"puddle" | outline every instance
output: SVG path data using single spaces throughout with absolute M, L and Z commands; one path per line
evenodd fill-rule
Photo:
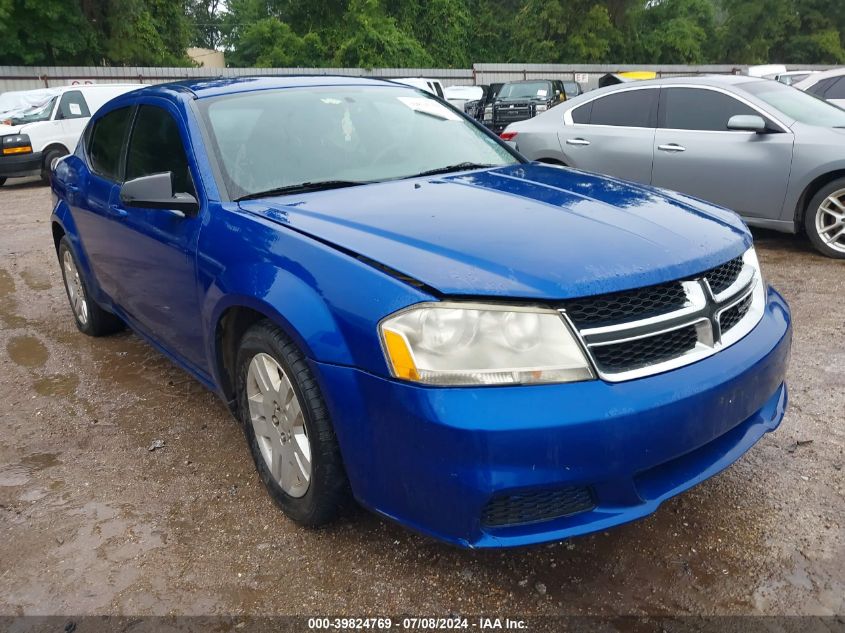
M 52 453 L 37 453 L 26 456 L 21 461 L 21 463 L 29 467 L 32 471 L 37 471 L 56 466 L 62 463 L 58 458 L 58 454 Z
M 73 374 L 68 375 L 54 374 L 39 379 L 34 382 L 33 387 L 38 394 L 45 396 L 69 396 L 74 394 L 79 383 L 79 379 L 77 375 Z
M 7 271 L 0 269 L 0 320 L 6 327 L 11 328 L 21 327 L 26 324 L 26 320 L 15 313 L 15 302 L 13 297 L 15 290 L 15 286 L 14 281 L 11 276 Z
M 33 368 L 43 366 L 46 362 L 49 356 L 47 349 L 40 340 L 32 336 L 18 336 L 10 339 L 7 345 L 7 351 L 12 361 L 21 366 Z
M 23 270 L 20 274 L 26 284 L 30 289 L 39 291 L 42 290 L 49 290 L 52 286 L 50 279 L 43 271 Z

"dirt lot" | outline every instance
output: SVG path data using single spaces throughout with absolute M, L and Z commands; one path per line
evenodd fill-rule
M 790 407 L 782 426 L 726 472 L 663 506 L 653 517 L 614 530 L 545 547 L 505 552 L 463 552 L 422 538 L 360 510 L 329 529 L 305 532 L 284 519 L 262 490 L 238 427 L 215 397 L 129 332 L 97 341 L 79 334 L 73 324 L 50 237 L 48 188 L 15 180 L 0 189 L 0 464 L 0 614 L 454 614 L 841 614 L 845 613 L 845 301 L 845 264 L 814 255 L 804 241 L 763 231 L 756 235 L 766 276 L 790 301 L 795 322 L 794 347 L 789 375 Z M 164 449 L 148 450 L 155 440 L 163 440 Z

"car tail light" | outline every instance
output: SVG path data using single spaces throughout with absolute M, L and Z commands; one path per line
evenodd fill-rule
M 513 141 L 517 137 L 518 133 L 519 132 L 511 131 L 503 131 L 500 135 L 500 139 L 507 141 Z

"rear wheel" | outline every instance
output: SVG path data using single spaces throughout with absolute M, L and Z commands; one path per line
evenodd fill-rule
M 59 246 L 58 255 L 67 294 L 77 327 L 80 331 L 90 336 L 104 336 L 123 329 L 124 325 L 120 319 L 102 308 L 92 300 L 89 286 L 79 268 L 78 264 L 67 237 L 62 237 Z
M 810 202 L 807 208 L 804 219 L 804 227 L 810 241 L 819 252 L 830 257 L 845 259 L 845 177 L 834 181 L 822 188 Z
M 0 186 L 3 186 L 5 183 L 6 182 L 6 178 L 4 177 L 0 177 Z
M 329 416 L 318 386 L 301 352 L 293 341 L 269 321 L 262 321 L 250 328 L 243 337 L 237 356 L 237 388 L 238 408 L 256 468 L 271 497 L 289 518 L 300 524 L 311 527 L 321 526 L 333 520 L 348 501 L 348 486 L 339 448 Z

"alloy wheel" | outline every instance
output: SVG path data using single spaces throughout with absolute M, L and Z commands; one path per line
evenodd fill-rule
M 87 325 L 89 317 L 88 303 L 85 294 L 83 285 L 77 268 L 70 251 L 65 249 L 62 258 L 65 286 L 70 303 L 76 317 L 82 326 Z
M 845 189 L 840 189 L 830 194 L 817 209 L 815 220 L 815 229 L 822 241 L 829 247 L 840 252 L 845 252 Z
M 311 477 L 311 446 L 308 438 L 303 411 L 292 384 L 282 367 L 272 356 L 260 352 L 251 359 L 247 373 L 246 390 L 251 424 L 262 456 L 273 478 L 287 495 L 297 498 L 304 496 L 308 490 Z

